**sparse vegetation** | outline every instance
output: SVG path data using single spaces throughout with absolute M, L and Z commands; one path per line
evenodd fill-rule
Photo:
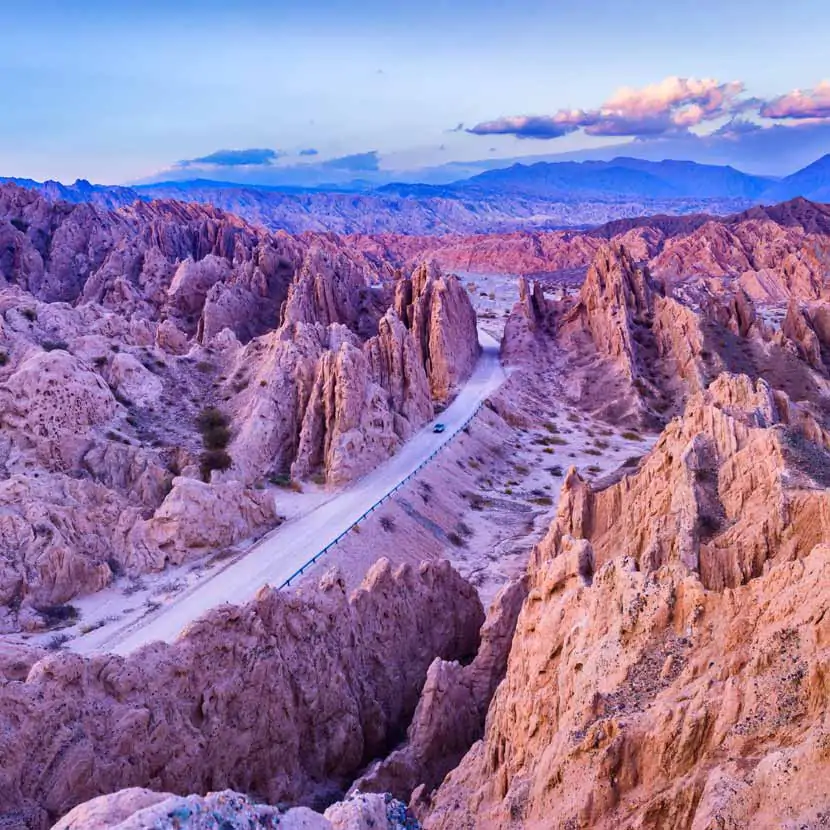
M 29 223 L 24 220 L 18 218 L 14 218 L 10 220 L 10 224 L 16 229 L 22 233 L 26 233 L 30 227 Z
M 625 431 L 621 433 L 621 437 L 626 440 L 633 441 L 643 441 L 642 437 L 637 432 L 633 431 Z
M 24 318 L 30 322 L 36 321 L 37 317 L 37 313 L 35 309 L 30 308 L 26 308 L 20 311 Z
M 382 516 L 379 521 L 382 529 L 386 532 L 394 532 L 395 527 L 394 521 L 390 517 L 386 516 Z
M 93 359 L 93 363 L 96 368 L 101 369 L 105 367 L 107 363 L 107 359 L 106 356 L 99 356 Z
M 60 625 L 67 625 L 71 624 L 77 620 L 79 615 L 78 610 L 74 605 L 68 604 L 61 604 L 36 607 L 36 611 L 45 619 L 47 626 L 52 627 Z
M 544 495 L 542 496 L 538 496 L 531 499 L 532 502 L 540 506 L 550 506 L 554 503 L 551 497 Z
M 627 459 L 623 462 L 622 466 L 626 468 L 635 467 L 640 463 L 641 457 L 639 456 L 632 456 Z
M 0 366 L 3 366 L 7 365 L 9 359 L 7 351 L 0 351 Z
M 56 651 L 61 649 L 71 638 L 68 634 L 56 634 L 45 643 L 45 648 L 50 651 Z
M 456 531 L 452 531 L 446 536 L 451 544 L 457 547 L 462 547 L 466 544 L 464 540 Z
M 326 476 L 324 472 L 318 471 L 311 476 L 311 481 L 317 485 L 322 486 L 326 484 Z
M 49 352 L 57 350 L 69 351 L 69 347 L 66 341 L 60 340 L 53 341 L 51 340 L 47 340 L 42 342 L 41 346 L 45 351 Z
M 564 475 L 564 469 L 559 465 L 555 465 L 555 466 L 548 468 L 548 472 L 552 474 L 553 476 L 560 477 Z
M 232 465 L 232 458 L 226 451 L 221 450 L 207 450 L 203 452 L 200 458 L 200 471 L 203 481 L 209 482 L 213 471 L 216 470 L 223 471 L 229 469 Z

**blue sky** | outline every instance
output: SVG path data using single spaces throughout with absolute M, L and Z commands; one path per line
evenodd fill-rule
M 79 177 L 106 183 L 136 181 L 161 170 L 181 170 L 177 162 L 212 157 L 218 150 L 272 150 L 262 168 L 356 156 L 378 152 L 381 166 L 401 168 L 483 158 L 568 152 L 618 143 L 631 137 L 588 136 L 582 128 L 555 139 L 520 138 L 508 131 L 466 131 L 508 117 L 534 115 L 553 117 L 564 109 L 597 113 L 623 85 L 638 90 L 671 77 L 743 82 L 742 99 L 772 100 L 795 89 L 813 90 L 830 75 L 826 52 L 830 36 L 830 5 L 824 0 L 754 0 L 698 0 L 694 3 L 617 0 L 544 0 L 421 2 L 315 0 L 278 2 L 192 0 L 45 0 L 29 4 L 0 0 L 0 24 L 4 34 L 0 60 L 0 174 L 69 180 Z M 714 130 L 735 112 L 692 126 L 695 132 Z M 816 118 L 778 121 L 812 129 Z

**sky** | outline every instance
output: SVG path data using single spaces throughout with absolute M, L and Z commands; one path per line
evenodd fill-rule
M 581 158 L 633 140 L 633 149 L 671 147 L 671 153 L 713 153 L 760 172 L 830 150 L 830 64 L 830 4 L 823 0 L 682 0 L 419 0 L 224 0 L 40 0 L 36 4 L 0 0 L 3 46 L 0 50 L 0 175 L 120 183 L 166 178 L 226 178 L 243 181 L 283 181 L 286 168 L 305 170 L 319 181 L 371 177 L 381 170 L 401 170 L 488 159 L 575 153 Z M 775 151 L 782 141 L 793 151 L 785 158 Z

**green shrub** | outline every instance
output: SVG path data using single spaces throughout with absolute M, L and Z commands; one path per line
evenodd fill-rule
M 209 483 L 212 471 L 216 470 L 223 471 L 229 469 L 232 464 L 232 457 L 223 449 L 217 449 L 204 451 L 200 458 L 200 469 L 202 480 Z

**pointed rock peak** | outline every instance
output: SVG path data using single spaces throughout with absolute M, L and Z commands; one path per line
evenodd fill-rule
M 581 300 L 590 307 L 610 302 L 626 306 L 638 317 L 648 317 L 652 314 L 654 295 L 659 292 L 647 269 L 638 267 L 627 249 L 621 245 L 609 243 L 599 249 L 589 270 L 581 292 Z

